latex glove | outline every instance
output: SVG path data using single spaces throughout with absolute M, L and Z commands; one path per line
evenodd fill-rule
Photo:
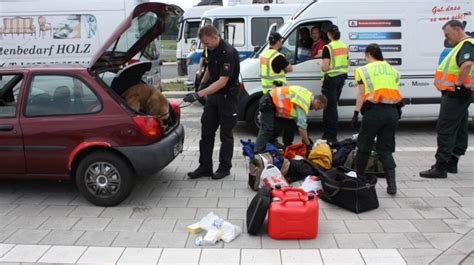
M 192 103 L 199 99 L 200 98 L 198 94 L 195 92 L 191 93 L 190 93 L 186 95 L 183 99 L 183 101 L 188 103 Z
M 354 114 L 352 119 L 351 124 L 352 129 L 357 130 L 358 128 L 359 123 L 358 119 L 359 111 L 354 111 Z

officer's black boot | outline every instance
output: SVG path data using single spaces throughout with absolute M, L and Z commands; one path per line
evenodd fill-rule
M 203 177 L 208 177 L 213 176 L 213 172 L 212 169 L 205 169 L 200 166 L 197 169 L 191 172 L 188 172 L 188 174 L 189 178 L 193 179 Z
M 459 159 L 457 156 L 453 155 L 452 154 L 447 164 L 447 172 L 455 174 L 458 173 L 458 168 L 457 166 Z
M 437 162 L 431 169 L 424 171 L 423 171 L 418 174 L 422 177 L 427 178 L 447 178 L 447 163 L 443 163 Z
M 387 193 L 391 195 L 395 195 L 397 191 L 395 176 L 395 169 L 391 169 L 389 170 L 385 170 L 385 176 L 387 183 Z

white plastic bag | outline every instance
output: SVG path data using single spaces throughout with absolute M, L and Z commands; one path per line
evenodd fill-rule
M 301 188 L 305 191 L 309 193 L 319 194 L 322 190 L 322 185 L 321 180 L 319 180 L 317 176 L 312 176 L 310 175 L 305 178 L 301 186 Z
M 240 227 L 232 224 L 226 221 L 225 220 L 221 229 L 222 234 L 221 237 L 222 240 L 227 243 L 231 242 L 234 239 L 241 234 L 242 231 Z
M 279 169 L 275 166 L 271 164 L 265 164 L 265 167 L 262 172 L 260 179 L 260 187 L 267 186 L 265 187 L 273 188 L 277 185 L 279 185 L 282 187 L 289 186 L 286 180 L 281 173 Z

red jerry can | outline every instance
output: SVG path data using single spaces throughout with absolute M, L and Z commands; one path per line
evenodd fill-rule
M 285 189 L 285 187 L 280 189 L 277 188 L 272 191 L 272 195 L 273 199 L 270 205 L 268 213 L 268 232 L 269 236 L 275 239 L 309 239 L 317 237 L 319 213 L 319 204 L 317 198 L 314 194 L 307 194 L 303 189 L 289 187 Z

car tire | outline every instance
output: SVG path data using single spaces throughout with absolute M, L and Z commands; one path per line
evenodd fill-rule
M 133 188 L 134 182 L 134 173 L 131 167 L 124 159 L 113 153 L 104 151 L 100 151 L 89 154 L 81 160 L 76 170 L 75 179 L 76 184 L 81 194 L 90 202 L 98 206 L 115 206 L 127 198 Z
M 257 135 L 260 127 L 259 118 L 259 110 L 258 112 L 259 106 L 259 99 L 255 99 L 250 103 L 245 116 L 248 129 L 256 135 Z

